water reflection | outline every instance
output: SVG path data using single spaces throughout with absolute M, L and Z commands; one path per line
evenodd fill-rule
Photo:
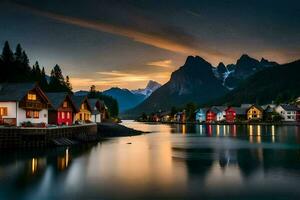
M 132 137 L 116 138 L 93 145 L 47 149 L 35 151 L 25 151 L 2 153 L 0 157 L 0 199 L 62 199 L 193 199 L 260 199 L 272 199 L 283 196 L 287 199 L 299 199 L 300 193 L 298 189 L 300 182 L 300 133 L 298 127 L 267 126 L 205 125 L 158 125 L 129 122 L 128 126 L 145 130 L 151 130 L 155 133 Z

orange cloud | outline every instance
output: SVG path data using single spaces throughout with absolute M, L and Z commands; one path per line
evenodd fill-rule
M 147 63 L 147 65 L 151 66 L 155 66 L 160 67 L 168 68 L 172 67 L 172 60 L 163 60 L 159 61 L 156 61 Z

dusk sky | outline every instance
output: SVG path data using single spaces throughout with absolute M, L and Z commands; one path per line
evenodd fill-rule
M 65 75 L 70 75 L 74 90 L 88 89 L 90 85 L 94 84 L 101 90 L 115 86 L 132 89 L 144 87 L 149 79 L 164 83 L 168 81 L 171 73 L 183 64 L 188 55 L 199 55 L 215 65 L 221 61 L 227 64 L 235 62 L 238 57 L 245 53 L 258 59 L 262 57 L 282 63 L 293 61 L 300 58 L 300 0 L 250 0 L 246 1 L 238 0 L 208 1 L 200 0 L 87 0 L 82 1 L 70 0 L 28 0 L 8 1 L 0 0 L 0 43 L 2 48 L 5 40 L 9 41 L 13 50 L 18 42 L 23 46 L 30 58 L 31 64 L 38 60 L 41 66 L 45 66 L 48 73 L 55 64 L 59 64 L 62 68 Z

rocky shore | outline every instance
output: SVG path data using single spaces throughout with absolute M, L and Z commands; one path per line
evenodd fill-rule
M 100 123 L 97 125 L 98 131 L 98 135 L 99 133 L 100 137 L 116 137 L 133 136 L 140 135 L 148 132 L 145 132 L 141 131 L 130 128 L 127 127 L 116 123 L 108 122 L 103 122 L 105 123 Z

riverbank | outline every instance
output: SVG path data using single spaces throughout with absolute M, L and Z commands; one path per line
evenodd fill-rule
M 141 121 L 137 121 L 140 122 L 151 124 L 175 124 L 200 125 L 274 125 L 279 126 L 277 125 L 290 126 L 300 126 L 300 122 L 264 122 L 236 122 L 232 123 L 224 122 L 214 122 L 210 123 L 206 122 L 159 122 Z

